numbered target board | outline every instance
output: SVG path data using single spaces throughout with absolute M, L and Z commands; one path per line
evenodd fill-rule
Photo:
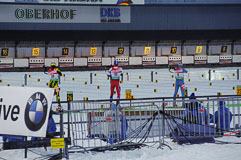
M 73 91 L 67 91 L 67 101 L 73 101 Z
M 144 52 L 144 54 L 150 54 L 151 52 L 151 47 L 145 47 Z
M 132 94 L 131 89 L 126 89 L 125 92 L 125 98 L 128 99 L 132 99 L 131 92 Z
M 177 51 L 177 47 L 171 47 L 171 51 L 170 52 L 171 54 L 175 54 Z
M 62 48 L 62 55 L 68 55 L 69 53 L 69 48 Z
M 202 50 L 203 46 L 197 46 L 196 48 L 196 52 L 197 54 L 201 54 L 202 52 Z
M 237 95 L 241 95 L 241 85 L 237 85 L 236 89 L 236 93 Z
M 1 52 L 1 56 L 8 56 L 8 48 L 2 48 Z
M 33 48 L 32 51 L 32 56 L 39 56 L 39 53 L 40 49 L 38 48 Z
M 119 47 L 118 50 L 118 54 L 124 54 L 124 48 L 123 47 Z
M 96 55 L 97 53 L 97 48 L 95 46 L 94 48 L 90 48 L 90 55 Z

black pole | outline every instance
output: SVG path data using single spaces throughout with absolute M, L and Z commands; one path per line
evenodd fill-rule
M 209 70 L 209 81 L 211 81 L 211 70 Z
M 90 84 L 92 84 L 93 73 L 90 73 Z
M 27 147 L 25 147 L 25 151 L 24 158 L 27 158 Z M 24 137 L 25 143 L 27 141 L 27 137 Z
M 70 111 L 69 113 L 70 109 L 70 102 L 68 102 L 68 138 L 70 138 Z
M 60 85 L 61 83 L 61 78 L 62 77 L 58 76 L 58 81 Z
M 69 113 L 70 109 L 70 102 L 69 100 L 67 105 L 68 111 L 68 140 L 70 140 L 70 111 Z M 65 155 L 66 159 L 69 159 L 68 148 L 67 142 L 65 140 Z M 63 123 L 62 125 L 64 125 Z
M 153 79 L 153 71 L 151 71 L 151 82 L 155 81 Z
M 162 121 L 163 131 L 162 129 L 163 142 L 162 142 L 164 145 L 164 141 L 165 129 L 165 118 L 164 120 L 165 116 L 166 115 L 162 114 L 163 118 L 162 116 Z M 162 102 L 163 102 L 162 105 L 162 110 L 164 114 L 165 112 L 165 100 L 163 97 Z
M 64 138 L 63 125 L 63 110 L 61 109 L 59 110 L 60 118 L 60 138 Z M 64 150 L 60 149 L 60 154 L 62 158 L 63 156 L 63 151 Z
M 239 69 L 237 69 L 237 80 L 239 80 Z
M 24 84 L 26 87 L 27 83 L 27 74 L 25 74 L 24 79 Z

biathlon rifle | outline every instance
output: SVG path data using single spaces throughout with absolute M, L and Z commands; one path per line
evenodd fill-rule
M 110 78 L 110 83 L 111 81 L 112 77 L 111 79 L 111 74 L 110 74 L 108 69 L 106 68 L 108 67 L 105 67 L 105 71 L 106 75 Z
M 44 74 L 48 74 L 48 67 L 44 65 L 43 68 L 44 66 Z
M 178 66 L 176 65 L 168 65 L 169 71 L 170 73 L 174 73 L 174 69 Z

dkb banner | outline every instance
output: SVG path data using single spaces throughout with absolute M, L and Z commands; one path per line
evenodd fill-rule
M 54 90 L 49 88 L 21 87 L 9 87 L 1 86 L 0 89 L 0 134 L 15 135 L 27 136 L 42 137 L 46 136 L 47 125 L 48 121 L 49 113 L 51 107 Z

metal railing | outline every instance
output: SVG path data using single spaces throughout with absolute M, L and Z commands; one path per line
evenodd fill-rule
M 176 138 L 183 137 L 209 137 L 233 135 L 240 130 L 240 105 L 241 96 L 228 96 L 212 96 L 190 97 L 183 100 L 178 99 L 175 101 L 170 97 L 138 99 L 132 100 L 123 100 L 117 101 L 117 105 L 106 100 L 94 101 L 75 101 L 69 102 L 68 108 L 63 113 L 68 113 L 68 126 L 68 132 L 72 142 L 71 149 L 92 150 L 98 148 L 109 148 L 122 147 L 130 145 L 134 145 L 154 143 L 158 143 L 161 148 L 165 143 L 164 139 L 172 137 Z

